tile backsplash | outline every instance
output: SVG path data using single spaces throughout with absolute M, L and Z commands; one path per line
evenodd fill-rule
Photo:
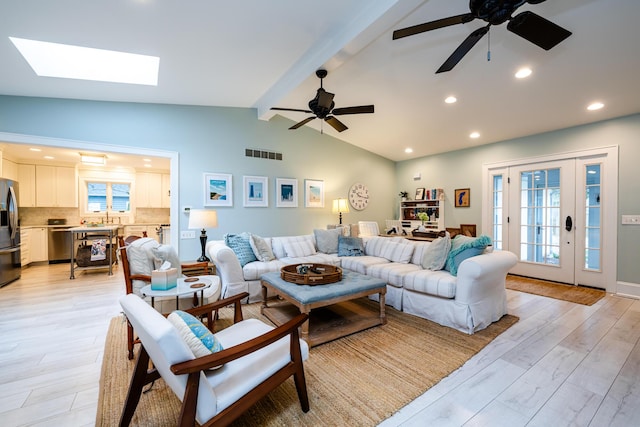
M 30 226 L 46 225 L 49 218 L 63 218 L 67 220 L 67 224 L 72 225 L 80 225 L 82 218 L 79 214 L 79 208 L 47 208 L 23 207 L 19 209 L 19 216 L 21 225 Z M 170 224 L 170 208 L 138 208 L 133 223 L 142 224 Z M 129 216 L 122 218 L 121 224 L 132 223 Z M 114 222 L 118 224 L 118 216 L 114 215 Z M 95 218 L 90 219 L 95 221 Z

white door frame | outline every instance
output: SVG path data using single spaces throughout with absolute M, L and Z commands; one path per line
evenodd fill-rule
M 579 159 L 604 156 L 603 162 L 605 166 L 602 185 L 603 193 L 607 195 L 607 204 L 610 208 L 604 213 L 602 225 L 603 232 L 602 241 L 602 263 L 604 280 L 607 292 L 617 293 L 617 223 L 618 201 L 618 146 L 607 146 L 598 148 L 540 156 L 483 164 L 482 197 L 483 202 L 482 213 L 482 229 L 489 234 L 493 234 L 492 225 L 492 171 L 501 168 L 507 168 L 519 165 L 540 163 L 568 159 Z

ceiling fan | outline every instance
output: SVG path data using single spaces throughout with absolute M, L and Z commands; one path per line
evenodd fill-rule
M 511 16 L 523 3 L 538 4 L 547 0 L 469 0 L 470 13 L 462 14 L 393 31 L 393 40 L 452 25 L 468 23 L 475 19 L 482 19 L 488 23 L 485 27 L 479 28 L 470 34 L 441 66 L 435 73 L 447 72 L 454 68 L 457 64 L 489 30 L 491 25 L 499 25 L 509 20 L 507 29 L 542 48 L 548 50 L 554 47 L 573 33 L 544 18 L 530 11 L 525 11 L 515 16 Z
M 320 80 L 320 87 L 317 91 L 316 97 L 308 102 L 309 110 L 302 109 L 282 108 L 273 107 L 271 110 L 303 112 L 315 114 L 315 116 L 309 117 L 295 124 L 288 129 L 292 130 L 296 129 L 316 118 L 323 119 L 336 130 L 341 132 L 349 128 L 334 116 L 353 114 L 374 113 L 374 105 L 370 105 L 339 108 L 334 108 L 335 103 L 333 102 L 334 94 L 328 92 L 323 89 L 322 81 L 327 75 L 327 71 L 323 69 L 316 70 L 316 75 Z

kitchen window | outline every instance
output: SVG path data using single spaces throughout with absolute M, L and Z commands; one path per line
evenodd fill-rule
M 86 181 L 86 190 L 85 211 L 88 213 L 93 213 L 114 212 L 129 213 L 131 209 L 131 182 L 110 182 Z

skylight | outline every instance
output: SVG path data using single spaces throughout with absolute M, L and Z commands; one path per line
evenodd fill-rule
M 76 79 L 157 86 L 158 79 L 159 61 L 158 57 L 106 50 L 9 37 L 12 42 L 38 76 Z

